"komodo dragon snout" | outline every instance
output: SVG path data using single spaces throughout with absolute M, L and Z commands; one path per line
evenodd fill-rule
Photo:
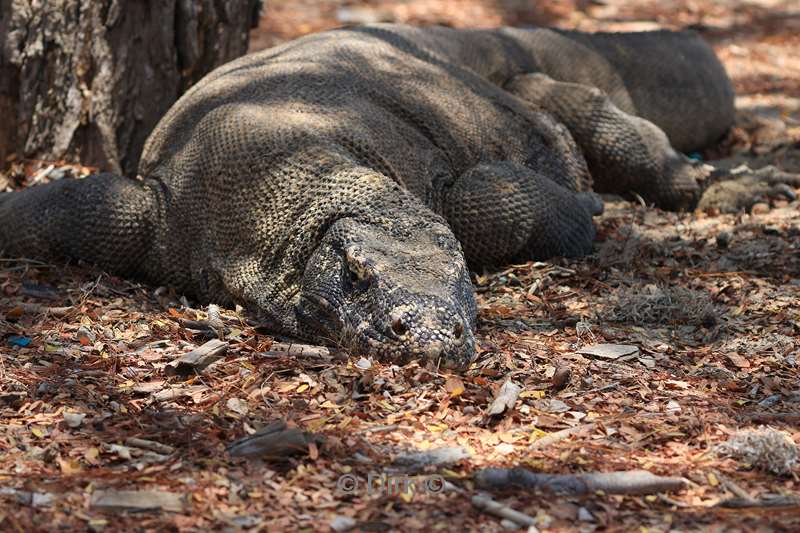
M 474 329 L 476 309 L 471 282 L 459 243 L 445 224 L 436 224 L 417 232 L 394 228 L 384 228 L 350 219 L 341 219 L 331 227 L 307 264 L 296 308 L 299 327 L 315 338 L 326 338 L 355 353 L 369 353 L 396 363 L 404 363 L 414 359 L 447 368 L 464 369 L 472 360 L 475 353 Z

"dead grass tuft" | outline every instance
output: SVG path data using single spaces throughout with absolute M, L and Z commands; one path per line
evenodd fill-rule
M 618 289 L 605 318 L 612 321 L 638 324 L 681 324 L 699 326 L 713 326 L 719 321 L 719 314 L 707 293 L 678 286 L 669 286 L 658 284 L 647 284 Z

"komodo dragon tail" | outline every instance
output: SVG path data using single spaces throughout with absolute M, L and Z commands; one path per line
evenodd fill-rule
M 141 181 L 104 173 L 77 180 L 66 179 L 17 192 L 0 194 L 0 255 L 41 259 L 82 259 L 121 275 L 135 275 L 142 274 L 152 249 L 153 229 L 156 218 L 156 193 Z

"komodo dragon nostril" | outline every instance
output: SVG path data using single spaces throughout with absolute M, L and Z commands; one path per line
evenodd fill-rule
M 408 330 L 408 328 L 402 320 L 401 318 L 395 318 L 391 324 L 391 329 L 394 334 L 398 336 L 403 336 Z

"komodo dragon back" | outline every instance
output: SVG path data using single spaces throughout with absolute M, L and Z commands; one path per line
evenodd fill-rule
M 590 190 L 590 170 L 570 130 L 554 114 L 502 88 L 517 75 L 539 71 L 558 54 L 546 42 L 566 38 L 590 47 L 594 40 L 545 30 L 464 31 L 379 25 L 313 35 L 230 63 L 215 70 L 184 95 L 165 116 L 147 141 L 137 179 L 101 174 L 81 180 L 64 180 L 0 197 L 0 247 L 13 256 L 80 259 L 126 276 L 174 286 L 205 301 L 244 305 L 280 333 L 403 362 L 416 359 L 462 368 L 474 358 L 476 307 L 468 270 L 557 255 L 578 256 L 591 252 L 594 233 L 592 218 L 602 207 Z M 608 42 L 624 50 L 626 37 L 602 38 L 595 55 L 605 68 L 622 69 Z

